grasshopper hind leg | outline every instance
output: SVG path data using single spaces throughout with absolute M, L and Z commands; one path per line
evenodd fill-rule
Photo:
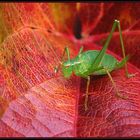
M 115 68 L 116 69 L 118 69 L 124 66 L 125 66 L 125 74 L 127 78 L 129 78 L 134 77 L 137 73 L 132 74 L 134 73 L 129 73 L 128 71 L 127 64 L 126 64 L 129 58 L 129 55 L 128 55 L 119 62 L 117 64 Z
M 120 22 L 117 20 L 114 21 L 117 23 L 117 24 L 119 32 L 120 40 L 122 49 L 122 53 L 125 60 L 125 51 L 123 39 L 122 34 L 121 25 L 120 27 Z M 137 74 L 132 74 L 134 73 L 130 74 L 128 71 L 127 64 L 127 62 L 124 62 L 125 67 L 126 77 L 129 78 L 133 77 Z
M 130 73 L 132 74 L 128 73 L 126 74 L 127 78 L 129 78 L 133 77 L 137 74 L 135 73 Z
M 123 99 L 127 99 L 127 97 L 122 95 L 122 94 L 119 93 L 118 88 L 117 88 L 115 83 L 109 71 L 105 68 L 104 68 L 109 78 L 112 83 L 113 86 L 116 91 L 116 95 L 121 98 Z

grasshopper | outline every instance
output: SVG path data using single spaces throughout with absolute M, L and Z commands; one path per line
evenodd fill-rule
M 87 79 L 86 94 L 84 105 L 85 107 L 85 112 L 88 108 L 87 104 L 88 100 L 89 92 L 88 93 L 90 82 L 90 76 L 95 75 L 108 75 L 110 80 L 111 80 L 113 86 L 116 91 L 116 95 L 120 97 L 121 98 L 125 99 L 127 98 L 119 93 L 115 83 L 110 73 L 111 72 L 114 70 L 116 70 L 125 66 L 125 72 L 127 77 L 129 78 L 135 75 L 136 74 L 129 74 L 128 71 L 127 66 L 127 62 L 129 57 L 125 55 L 124 43 L 123 42 L 122 33 L 120 25 L 120 23 L 118 20 L 114 20 L 114 24 L 113 25 L 110 33 L 103 47 L 100 51 L 98 50 L 90 50 L 83 52 L 83 47 L 81 47 L 79 52 L 77 56 L 75 58 L 71 59 L 70 58 L 70 53 L 68 47 L 65 47 L 63 55 L 64 56 L 66 51 L 68 57 L 68 61 L 64 61 L 62 56 L 62 61 L 61 61 L 59 66 L 57 67 L 55 67 L 55 73 L 58 72 L 59 67 L 61 64 L 62 68 L 62 72 L 65 78 L 70 78 L 73 72 L 76 76 L 79 76 Z M 120 38 L 121 46 L 123 55 L 123 59 L 120 61 L 119 61 L 114 57 L 113 56 L 106 53 L 106 51 L 109 45 L 111 39 L 116 28 L 117 27 L 118 27 Z

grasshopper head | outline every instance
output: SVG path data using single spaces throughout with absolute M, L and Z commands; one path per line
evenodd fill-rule
M 72 60 L 69 60 L 65 62 L 62 64 L 62 71 L 65 78 L 69 78 L 72 74 L 73 67 L 71 61 Z

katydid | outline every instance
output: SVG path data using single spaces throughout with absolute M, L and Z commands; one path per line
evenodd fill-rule
M 70 53 L 68 47 L 65 48 L 63 55 L 63 57 L 66 51 L 68 57 L 68 61 L 64 61 L 62 56 L 62 60 L 60 63 L 62 67 L 62 72 L 65 78 L 69 78 L 72 74 L 73 73 L 77 76 L 79 76 L 87 79 L 86 94 L 84 105 L 85 107 L 85 112 L 88 108 L 88 106 L 87 106 L 89 91 L 88 93 L 90 82 L 90 76 L 95 75 L 108 75 L 116 92 L 116 95 L 124 99 L 126 99 L 127 98 L 119 93 L 115 83 L 110 73 L 112 71 L 120 68 L 124 66 L 125 66 L 125 69 L 126 75 L 128 78 L 134 76 L 134 74 L 129 74 L 128 71 L 126 62 L 128 61 L 128 56 L 125 56 L 125 52 L 122 35 L 121 26 L 120 28 L 120 23 L 118 20 L 114 20 L 114 24 L 113 25 L 110 33 L 103 47 L 100 51 L 98 50 L 90 50 L 83 52 L 83 47 L 81 47 L 79 52 L 77 56 L 75 58 L 71 59 L 70 58 Z M 123 58 L 121 61 L 119 61 L 111 55 L 107 54 L 106 51 L 109 45 L 111 39 L 116 28 L 117 27 L 118 27 L 121 45 L 122 48 Z M 59 68 L 60 64 L 59 66 L 55 68 L 55 72 L 57 72 Z

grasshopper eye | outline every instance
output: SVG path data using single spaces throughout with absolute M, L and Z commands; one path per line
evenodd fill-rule
M 69 65 L 64 66 L 67 68 L 69 68 Z
M 69 68 L 70 66 L 70 64 L 63 63 L 65 64 L 62 65 L 66 68 Z

